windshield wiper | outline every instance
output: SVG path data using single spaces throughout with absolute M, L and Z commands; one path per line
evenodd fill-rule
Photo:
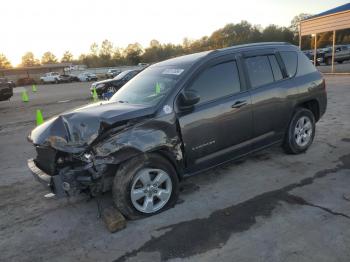
M 119 103 L 128 103 L 128 101 L 118 100 L 120 101 L 116 101 Z

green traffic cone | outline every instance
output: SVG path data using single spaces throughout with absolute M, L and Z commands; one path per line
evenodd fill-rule
M 21 96 L 22 94 L 22 101 L 24 102 L 28 102 L 29 100 L 29 99 L 26 89 L 24 89 L 24 92 L 23 90 Z
M 32 87 L 32 92 L 37 92 L 37 88 L 35 84 L 33 84 Z
M 40 109 L 37 109 L 36 112 L 36 124 L 37 126 L 41 125 L 44 121 L 42 114 Z
M 99 100 L 98 97 L 96 90 L 96 88 L 93 88 L 93 90 L 92 97 L 94 102 L 97 102 Z

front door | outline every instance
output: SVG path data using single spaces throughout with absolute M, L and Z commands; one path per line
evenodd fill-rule
M 237 155 L 248 151 L 249 143 L 243 143 L 252 138 L 252 122 L 251 101 L 249 92 L 245 90 L 241 83 L 239 74 L 236 59 L 225 56 L 225 58 L 217 59 L 211 62 L 201 69 L 184 89 L 196 90 L 200 97 L 200 101 L 196 104 L 191 112 L 179 112 L 178 117 L 185 149 L 187 170 L 186 171 L 190 173 L 196 170 L 206 168 L 227 160 Z

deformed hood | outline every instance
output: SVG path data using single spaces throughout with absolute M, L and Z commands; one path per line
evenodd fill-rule
M 103 131 L 111 127 L 117 126 L 120 123 L 133 119 L 147 116 L 153 114 L 155 109 L 151 107 L 147 107 L 139 105 L 133 105 L 124 103 L 112 102 L 100 102 L 87 105 L 61 114 L 50 119 L 39 126 L 32 130 L 28 139 L 36 145 L 49 145 L 61 151 L 76 153 L 84 151 L 88 145 L 92 143 Z
M 106 79 L 104 80 L 98 81 L 93 83 L 94 86 L 98 86 L 98 85 L 107 83 L 114 82 L 118 81 L 119 80 L 111 79 Z

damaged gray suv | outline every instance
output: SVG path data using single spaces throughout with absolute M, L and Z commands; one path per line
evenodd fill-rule
M 128 218 L 136 218 L 161 212 L 176 202 L 179 190 L 179 183 L 184 177 L 189 176 L 276 144 L 281 144 L 288 153 L 296 154 L 304 152 L 309 148 L 313 141 L 315 133 L 315 124 L 325 112 L 327 101 L 324 79 L 307 58 L 297 47 L 284 43 L 261 43 L 237 46 L 179 57 L 155 64 L 144 70 L 120 89 L 109 101 L 94 103 L 61 114 L 52 118 L 33 130 L 27 139 L 35 146 L 37 156 L 28 160 L 28 165 L 34 176 L 47 186 L 58 196 L 67 196 L 86 191 L 93 196 L 112 189 L 113 200 L 117 208 Z

